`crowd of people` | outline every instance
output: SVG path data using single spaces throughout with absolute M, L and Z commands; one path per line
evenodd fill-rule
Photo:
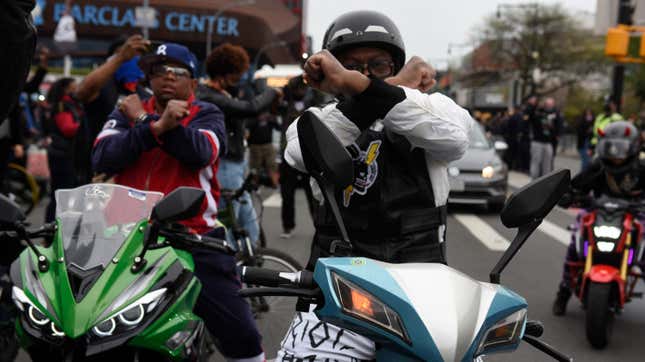
M 34 142 L 47 149 L 49 204 L 46 209 L 45 222 L 55 220 L 56 205 L 55 192 L 94 182 L 113 182 L 140 189 L 168 193 L 180 186 L 193 186 L 207 190 L 204 213 L 186 223 L 198 232 L 224 237 L 217 212 L 226 209 L 219 196 L 222 189 L 238 190 L 249 172 L 264 174 L 273 188 L 280 187 L 284 202 L 282 213 L 283 237 L 290 238 L 295 225 L 295 190 L 302 186 L 307 192 L 311 213 L 314 205 L 308 179 L 300 172 L 282 161 L 278 172 L 278 157 L 273 140 L 274 131 L 281 132 L 282 151 L 286 145 L 284 131 L 308 107 L 325 100 L 325 96 L 306 85 L 302 76 L 294 78 L 283 88 L 270 88 L 262 81 L 241 81 L 250 69 L 249 55 L 243 47 L 226 43 L 215 48 L 204 61 L 207 77 L 199 80 L 196 57 L 186 46 L 174 43 L 164 43 L 154 48 L 141 34 L 117 39 L 109 48 L 104 62 L 80 80 L 72 77 L 59 77 L 50 85 L 45 98 L 32 102 L 31 94 L 40 94 L 40 87 L 48 71 L 48 49 L 41 47 L 39 65 L 31 78 L 23 87 L 23 96 L 27 101 L 14 108 L 0 129 L 0 180 L 3 185 L 9 182 L 4 172 L 10 162 L 27 163 L 25 146 Z M 231 358 L 256 358 L 247 360 L 264 360 L 258 332 L 248 304 L 236 294 L 240 286 L 233 257 L 219 253 L 195 253 L 196 273 L 205 288 L 195 309 L 223 345 L 222 353 Z M 233 206 L 240 226 L 247 230 L 253 243 L 259 240 L 259 224 L 251 198 L 246 194 Z
M 616 103 L 611 99 L 606 100 L 602 112 L 595 114 L 590 108 L 584 109 L 580 115 L 569 122 L 565 122 L 563 115 L 556 106 L 554 98 L 546 96 L 542 101 L 536 96 L 529 96 L 521 105 L 493 114 L 487 112 L 473 111 L 473 117 L 486 131 L 491 137 L 503 140 L 507 143 L 508 148 L 504 155 L 504 160 L 510 170 L 526 173 L 533 178 L 537 178 L 551 171 L 554 167 L 554 159 L 558 151 L 564 150 L 563 140 L 568 134 L 575 140 L 574 144 L 565 146 L 570 147 L 574 146 L 580 156 L 581 169 L 586 169 L 590 164 L 595 152 L 595 146 L 598 141 L 598 132 L 611 123 L 623 120 L 628 121 L 636 126 L 639 131 L 643 132 L 642 122 L 634 115 L 626 119 L 616 110 Z
M 304 75 L 292 78 L 283 90 L 241 81 L 249 69 L 249 56 L 242 47 L 225 43 L 217 47 L 205 58 L 206 79 L 199 79 L 197 58 L 185 45 L 168 42 L 156 46 L 139 35 L 119 39 L 110 47 L 106 61 L 82 79 L 62 77 L 51 84 L 38 125 L 38 136 L 46 140 L 50 178 L 50 200 L 45 221 L 54 220 L 56 190 L 75 187 L 92 182 L 113 182 L 138 189 L 168 193 L 180 186 L 195 186 L 207 192 L 200 214 L 184 223 L 197 233 L 226 238 L 217 211 L 224 208 L 219 197 L 223 189 L 239 190 L 250 167 L 267 174 L 274 188 L 279 184 L 283 198 L 282 221 L 283 237 L 290 237 L 295 226 L 294 189 L 303 185 L 309 196 L 309 212 L 314 213 L 317 232 L 310 262 L 330 252 L 329 243 L 338 238 L 328 209 L 314 199 L 302 162 L 294 121 L 309 108 L 350 144 L 357 162 L 378 163 L 379 173 L 370 175 L 341 201 L 347 209 L 350 231 L 359 249 L 380 259 L 446 262 L 444 241 L 447 193 L 446 162 L 459 158 L 466 150 L 471 119 L 467 112 L 444 95 L 424 93 L 434 86 L 435 70 L 417 56 L 407 62 L 402 40 L 395 24 L 384 15 L 367 10 L 345 14 L 332 25 L 359 29 L 364 23 L 379 24 L 389 34 L 357 32 L 355 37 L 328 38 L 326 49 L 310 57 L 304 65 Z M 233 256 L 205 250 L 193 252 L 196 274 L 203 286 L 195 310 L 221 345 L 222 353 L 230 360 L 261 361 L 265 359 L 260 336 L 248 304 L 238 294 L 240 284 Z M 250 198 L 234 206 L 238 221 L 256 242 L 258 238 L 258 224 Z M 282 131 L 279 170 L 272 138 L 274 129 Z M 409 190 L 386 202 L 376 196 L 386 189 Z M 374 213 L 373 225 L 362 225 L 360 209 Z M 372 158 L 366 161 L 363 148 L 377 146 Z M 15 156 L 20 156 L 20 139 L 11 144 Z M 379 130 L 369 127 L 374 122 L 387 126 Z M 329 95 L 338 99 L 324 107 Z M 405 241 L 396 235 L 407 229 Z M 283 352 L 289 355 L 300 353 L 297 349 Z M 393 245 L 386 252 L 378 245 Z M 411 167 L 420 161 L 426 168 Z

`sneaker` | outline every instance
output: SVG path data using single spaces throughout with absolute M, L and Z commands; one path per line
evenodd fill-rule
M 281 235 L 280 233 L 280 238 L 284 239 L 288 239 L 292 237 L 292 235 L 293 229 L 285 229 Z
M 556 296 L 556 300 L 554 302 L 552 311 L 555 316 L 562 316 L 566 314 L 566 307 L 569 300 L 572 294 L 570 289 L 567 286 L 561 285 L 560 286 Z

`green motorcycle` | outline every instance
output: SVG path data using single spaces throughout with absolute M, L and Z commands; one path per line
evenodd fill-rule
M 163 197 L 162 193 L 141 191 L 118 185 L 92 184 L 73 189 L 56 191 L 57 221 L 34 231 L 26 231 L 22 210 L 8 199 L 0 196 L 0 230 L 10 230 L 15 237 L 30 245 L 11 266 L 12 298 L 19 310 L 16 322 L 16 333 L 22 347 L 27 350 L 34 361 L 119 360 L 182 360 L 199 361 L 207 359 L 206 331 L 202 320 L 192 312 L 202 285 L 193 274 L 194 265 L 190 250 L 194 248 L 204 248 L 232 254 L 232 250 L 226 241 L 194 234 L 176 223 L 199 214 L 204 194 L 202 190 L 182 187 Z M 31 239 L 45 236 L 53 241 L 48 247 L 36 246 Z

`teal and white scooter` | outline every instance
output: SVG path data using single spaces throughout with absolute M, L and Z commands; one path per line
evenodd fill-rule
M 480 361 L 484 355 L 516 350 L 522 339 L 560 362 L 572 360 L 538 339 L 544 329 L 540 322 L 527 320 L 527 301 L 521 296 L 499 284 L 501 272 L 567 189 L 570 177 L 569 170 L 551 173 L 529 184 L 510 197 L 501 214 L 501 220 L 506 227 L 519 229 L 517 235 L 490 274 L 490 283 L 478 281 L 446 265 L 426 263 L 392 264 L 360 257 L 319 258 L 313 272 L 288 273 L 250 267 L 243 269 L 242 276 L 247 285 L 261 285 L 266 287 L 241 290 L 243 296 L 275 295 L 299 297 L 299 309 L 306 312 L 311 303 L 317 306 L 315 312 L 320 319 L 361 334 L 377 342 L 376 361 Z M 311 113 L 307 112 L 298 122 L 299 139 L 308 171 L 317 181 L 334 214 L 343 239 L 338 242 L 340 247 L 350 251 L 352 247 L 335 201 L 334 193 L 351 184 L 354 173 L 351 157 L 333 133 Z

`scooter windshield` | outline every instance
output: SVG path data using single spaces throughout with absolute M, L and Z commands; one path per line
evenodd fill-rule
M 75 189 L 57 190 L 55 194 L 56 202 L 56 216 L 59 222 L 66 262 L 68 266 L 72 264 L 84 270 L 88 270 L 100 266 L 104 268 L 114 256 L 132 231 L 137 223 L 148 218 L 154 205 L 164 196 L 160 192 L 146 192 L 119 185 L 109 184 L 89 184 Z

